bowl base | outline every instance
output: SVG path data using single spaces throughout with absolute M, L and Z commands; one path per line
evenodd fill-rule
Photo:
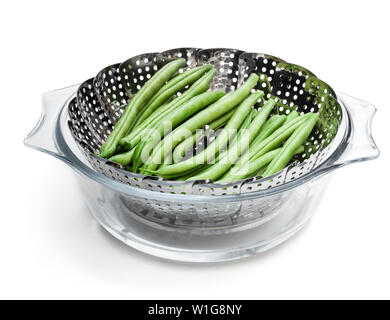
M 284 242 L 298 232 L 308 221 L 311 217 L 313 212 L 309 214 L 302 215 L 290 214 L 286 212 L 282 215 L 278 215 L 271 220 L 255 227 L 245 230 L 232 233 L 203 235 L 179 232 L 174 232 L 159 228 L 154 228 L 150 223 L 146 224 L 142 222 L 127 212 L 125 214 L 126 224 L 126 228 L 118 229 L 116 224 L 107 223 L 107 219 L 101 220 L 102 214 L 106 217 L 111 215 L 107 212 L 96 212 L 96 208 L 89 208 L 92 214 L 106 231 L 116 238 L 134 249 L 153 256 L 174 261 L 197 263 L 210 263 L 236 260 L 252 256 L 266 251 Z

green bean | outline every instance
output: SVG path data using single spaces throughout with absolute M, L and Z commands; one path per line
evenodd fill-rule
M 197 174 L 205 170 L 210 166 L 211 166 L 209 163 L 208 165 L 204 165 L 196 168 L 178 177 L 171 177 L 173 178 L 172 179 L 177 180 L 185 181 L 186 180 L 192 176 Z M 166 179 L 171 179 L 169 178 Z
M 172 155 L 167 156 L 164 160 L 164 164 L 163 162 L 162 166 L 167 166 L 171 164 L 172 164 Z
M 199 167 L 186 173 L 186 174 L 175 179 L 178 180 L 186 180 L 200 173 L 205 171 L 209 168 L 216 163 L 218 163 L 220 158 L 221 154 L 224 155 L 224 152 L 216 156 L 214 162 L 199 166 Z M 239 131 L 238 133 L 240 133 Z
M 253 120 L 256 116 L 258 112 L 258 110 L 254 109 L 252 109 L 250 116 L 251 116 L 251 120 Z M 263 97 L 262 98 L 263 100 Z
M 146 105 L 144 108 L 145 109 L 135 124 L 136 125 L 143 122 L 152 113 L 165 101 L 170 97 L 178 92 L 187 86 L 193 83 L 197 80 L 204 74 L 212 69 L 212 65 L 206 65 L 191 69 L 190 69 L 177 76 L 164 85 Z
M 299 117 L 299 113 L 295 110 L 293 110 L 288 114 L 287 118 L 286 123 L 288 123 L 294 119 L 298 117 Z
M 211 71 L 207 73 L 204 77 L 200 79 L 204 83 L 200 83 L 200 87 L 194 89 L 198 90 L 190 97 L 192 97 L 207 90 L 211 81 L 215 74 L 215 69 L 212 69 Z M 229 112 L 220 118 L 215 120 L 215 124 L 213 125 L 219 126 L 219 123 L 226 122 L 230 117 L 234 110 L 231 110 L 231 112 Z M 158 121 L 162 120 L 165 116 L 171 112 L 173 108 L 168 109 L 170 110 L 164 111 L 164 113 L 160 115 L 157 121 Z M 224 99 L 229 96 L 232 92 L 229 92 L 220 99 Z M 144 123 L 149 120 L 147 118 L 144 122 Z M 185 100 L 188 102 L 189 98 Z M 195 82 L 194 86 L 198 84 L 196 83 Z M 174 107 L 177 108 L 176 104 Z M 188 93 L 186 91 L 184 94 Z M 188 90 L 192 89 L 192 87 Z M 183 104 L 182 102 L 181 105 Z
M 159 142 L 164 133 L 167 124 L 174 128 L 181 123 L 196 113 L 210 104 L 221 98 L 226 93 L 223 91 L 209 91 L 196 96 L 190 100 L 185 103 L 177 109 L 168 117 L 151 129 L 152 133 L 147 140 L 137 146 L 135 156 L 133 163 L 133 168 L 135 172 L 143 160 L 148 158 L 152 150 Z M 190 119 L 196 118 L 195 116 Z
M 280 115 L 275 115 L 268 119 L 255 139 L 252 143 L 253 144 L 257 144 L 266 138 L 281 126 L 284 124 L 287 118 L 285 115 L 279 116 Z
M 248 116 L 247 116 L 242 124 L 243 127 L 244 125 L 244 128 L 247 128 L 251 122 L 255 117 L 258 111 L 256 109 L 252 108 L 251 109 L 251 110 Z M 265 94 L 261 91 L 259 91 L 262 93 L 263 96 Z
M 227 122 L 235 112 L 235 109 L 233 109 L 228 112 L 224 114 L 224 115 L 217 119 L 216 119 L 209 124 L 208 124 L 211 130 L 216 130 L 226 124 Z M 220 99 L 224 99 L 227 95 L 226 95 Z
M 176 146 L 173 152 L 173 163 L 177 163 L 182 160 L 182 159 L 188 151 L 189 150 L 194 146 L 199 139 L 204 133 L 205 132 L 204 128 L 199 130 L 195 130 L 197 131 L 191 136 L 190 136 Z M 208 125 L 210 129 L 215 131 L 216 130 L 225 125 L 228 119 L 229 120 L 230 119 L 235 110 L 236 109 L 233 109 L 221 117 L 215 120 L 211 123 Z
M 191 177 L 187 180 L 199 180 L 210 179 L 215 180 L 222 176 L 226 171 L 230 169 L 233 164 L 239 159 L 240 155 L 244 153 L 248 149 L 249 145 L 254 139 L 260 130 L 262 126 L 265 122 L 269 114 L 275 105 L 275 101 L 272 99 L 270 99 L 257 114 L 256 116 L 248 128 L 241 134 L 240 139 L 237 139 L 224 153 L 220 155 L 219 161 L 206 170 L 199 174 Z
M 142 137 L 147 133 L 146 129 L 152 128 L 154 126 L 165 117 L 170 114 L 175 110 L 195 96 L 205 91 L 209 88 L 211 80 L 212 80 L 216 72 L 214 68 L 204 75 L 198 80 L 187 90 L 179 97 L 175 99 L 164 108 L 166 110 L 157 110 L 140 124 L 135 130 L 125 137 L 120 141 L 121 146 L 130 149 L 139 143 Z
M 176 97 L 168 109 L 161 112 L 159 110 L 153 113 L 147 118 L 142 121 L 139 125 L 143 125 L 147 124 L 151 121 L 157 119 L 155 118 L 164 115 L 181 104 L 187 101 L 196 95 L 206 91 L 209 89 L 210 82 L 211 82 L 216 72 L 212 67 L 210 70 L 210 65 L 206 65 L 198 68 L 203 68 L 196 71 L 195 76 L 198 76 L 195 82 L 182 94 L 178 97 Z M 204 72 L 199 76 L 199 72 Z M 190 74 L 190 76 L 194 76 L 194 74 Z M 205 74 L 204 69 L 207 69 Z M 188 71 L 195 70 L 192 69 Z
M 173 155 L 174 163 L 178 163 L 184 157 L 188 150 L 190 150 L 199 139 L 201 136 L 200 132 L 205 133 L 204 129 L 196 130 L 196 131 L 193 135 L 184 140 L 183 142 L 179 143 L 173 151 Z M 235 111 L 235 109 L 231 110 L 220 118 L 217 119 L 210 123 L 209 126 L 211 130 L 216 130 L 225 125 L 227 120 L 229 120 Z M 255 114 L 257 111 L 253 108 L 251 115 Z M 245 121 L 248 119 L 252 119 L 248 116 Z M 246 124 L 249 125 L 250 121 Z
M 176 159 L 181 159 L 185 154 L 196 142 L 199 138 L 198 138 L 194 141 L 196 137 L 196 133 L 195 133 L 191 136 L 190 136 L 178 145 L 176 146 L 175 150 L 178 149 L 176 152 Z M 215 130 L 222 126 L 226 124 L 227 120 L 229 120 L 234 112 L 235 112 L 235 109 L 233 109 L 228 112 L 219 118 L 213 121 L 209 124 L 210 129 Z M 234 91 L 230 91 L 230 92 L 223 96 L 220 100 L 229 97 L 233 92 Z M 175 163 L 177 162 L 179 161 L 175 161 Z M 179 155 L 182 154 L 182 156 Z M 182 146 L 180 145 L 183 144 Z
M 166 176 L 173 177 L 176 175 L 179 176 L 188 171 L 194 168 L 207 163 L 212 159 L 214 159 L 215 155 L 229 143 L 236 134 L 241 125 L 246 122 L 250 124 L 252 107 L 261 97 L 264 93 L 261 91 L 255 91 L 241 103 L 225 127 L 211 144 L 201 152 L 194 156 L 184 161 L 168 166 L 164 166 L 157 170 L 157 175 L 162 177 Z
M 114 154 L 119 143 L 119 142 L 132 127 L 141 107 L 153 96 L 166 81 L 182 67 L 186 64 L 186 59 L 177 59 L 167 64 L 154 74 L 154 76 L 148 81 L 148 85 L 144 85 L 130 101 L 121 117 L 121 119 L 109 136 L 101 148 L 100 153 L 101 157 L 107 158 Z
M 239 171 L 233 170 L 228 171 L 222 178 L 216 182 L 231 182 L 244 179 L 253 176 L 263 175 L 265 170 L 265 166 L 266 166 L 278 155 L 282 148 L 278 148 L 270 151 L 263 155 L 258 158 L 250 160 L 248 163 L 247 167 L 241 167 Z M 304 151 L 304 149 L 302 146 L 294 153 L 300 153 Z M 260 174 L 256 174 L 259 172 L 260 170 Z
M 226 173 L 221 179 L 217 180 L 217 182 L 230 182 L 244 179 L 248 177 L 252 174 L 256 172 L 261 168 L 269 164 L 282 148 L 278 149 L 272 150 L 258 158 L 248 162 L 246 167 L 240 167 L 239 170 L 231 170 Z
M 267 167 L 261 167 L 263 168 L 259 169 L 255 175 L 255 177 L 262 177 L 263 174 L 266 168 Z
M 182 159 L 186 154 L 196 143 L 199 139 L 201 137 L 202 137 L 205 132 L 205 129 L 199 129 L 201 130 L 196 130 L 196 132 L 191 136 L 187 137 L 184 141 L 177 145 L 173 152 L 173 162 L 176 163 L 180 162 Z
M 241 126 L 239 131 L 238 133 L 233 139 L 230 144 L 234 144 L 237 139 L 241 139 L 240 138 L 243 133 L 245 129 L 247 129 L 251 122 L 254 118 L 256 115 L 258 111 L 256 109 L 252 109 L 250 116 L 246 118 L 246 119 Z M 259 132 L 261 132 L 263 128 L 267 123 L 270 120 L 267 120 L 262 127 Z M 224 177 L 229 174 L 230 169 L 229 171 L 225 172 L 225 174 L 221 177 Z M 216 164 L 219 160 L 219 158 L 217 158 L 216 157 L 215 162 Z
M 250 114 L 249 115 L 242 124 L 240 128 L 239 127 L 239 131 L 237 134 L 230 143 L 230 144 L 234 143 L 237 139 L 239 139 L 243 131 L 248 128 L 251 122 L 255 117 L 257 113 L 257 110 L 253 109 L 252 109 Z
M 204 66 L 208 66 L 207 67 L 209 70 L 212 69 L 212 65 L 208 64 L 208 65 L 201 66 L 196 67 L 191 69 L 189 68 L 188 68 L 184 71 L 181 73 L 176 74 L 168 81 L 166 83 L 156 94 L 155 96 L 159 95 L 160 94 L 164 91 L 170 88 L 175 85 L 182 80 L 193 73 L 198 71 L 198 70 L 203 68 Z
M 205 172 L 207 170 L 215 164 L 219 162 L 220 156 L 219 154 L 218 156 L 216 156 L 214 163 L 210 164 L 203 165 L 190 172 L 186 173 L 186 175 L 179 177 L 180 179 L 178 180 L 191 180 L 192 177 L 196 176 L 201 173 Z M 224 153 L 221 154 L 224 155 Z
M 247 165 L 247 162 L 253 159 L 259 158 L 266 153 L 276 148 L 298 128 L 306 121 L 310 114 L 310 113 L 303 116 L 296 118 L 285 124 L 275 131 L 268 137 L 262 141 L 257 144 L 251 144 L 248 151 L 244 154 L 240 160 L 232 167 L 231 171 L 236 172 L 244 170 Z
M 161 96 L 165 91 L 169 90 L 179 82 L 183 80 L 191 74 L 189 73 L 199 71 L 194 69 L 189 69 L 177 75 L 173 75 L 173 77 L 162 86 L 151 98 L 147 103 L 143 105 L 138 114 L 131 129 L 137 128 L 142 122 L 148 118 L 150 114 L 144 117 L 144 113 L 146 110 L 149 114 L 149 106 L 153 103 L 157 103 L 156 99 L 165 98 Z M 166 104 L 172 101 L 176 96 L 176 92 L 166 99 Z M 125 136 L 129 135 L 133 130 L 129 130 Z M 160 109 L 159 105 L 156 109 Z M 148 84 L 146 83 L 144 86 Z
M 172 106 L 177 104 L 179 98 L 175 98 L 169 102 L 159 108 L 154 112 L 146 119 L 143 122 L 136 125 L 135 126 L 132 131 L 128 133 L 125 137 L 120 140 L 120 145 L 123 147 L 128 149 L 134 147 L 140 140 L 142 136 L 143 130 L 149 128 L 158 121 L 155 119 L 159 119 L 165 114 L 171 110 Z
M 257 113 L 257 110 L 253 109 L 252 109 L 251 113 L 245 120 L 241 126 L 237 134 L 229 144 L 231 145 L 235 143 L 238 138 L 239 140 L 241 136 L 249 126 L 252 120 L 253 120 Z M 219 156 L 221 155 L 218 155 L 215 159 L 214 163 L 217 163 L 219 160 Z M 224 153 L 221 154 L 224 155 Z M 222 150 L 225 151 L 227 150 Z
M 167 101 L 163 104 L 154 112 L 146 119 L 143 122 L 147 121 L 157 114 L 161 114 L 167 110 L 170 106 L 173 101 L 176 97 L 171 96 L 171 97 L 167 99 Z M 123 148 L 122 144 L 121 146 L 121 141 L 125 138 L 130 135 L 132 136 L 136 136 L 140 131 L 140 127 L 142 123 L 138 123 L 138 117 L 137 120 L 134 125 L 127 133 L 124 138 L 121 139 L 118 146 Z
M 182 59 L 178 59 L 167 64 L 162 68 L 149 80 L 142 87 L 137 94 L 133 95 L 126 108 L 124 113 L 115 125 L 114 130 L 110 135 L 102 147 L 100 156 L 104 157 L 107 153 L 111 155 L 118 151 L 118 146 L 114 152 L 113 150 L 115 148 L 111 145 L 118 145 L 119 143 L 120 137 L 126 136 L 130 132 L 135 122 L 142 113 L 147 100 L 151 98 L 156 90 L 163 84 L 159 80 L 165 77 L 170 78 L 166 75 L 174 73 L 186 62 Z M 136 107 L 139 111 L 136 115 L 134 115 Z M 180 66 L 175 66 L 175 64 L 179 64 Z
M 316 123 L 319 118 L 317 114 L 311 114 L 310 118 L 290 136 L 279 152 L 268 166 L 266 170 L 263 175 L 265 177 L 269 176 L 283 169 L 291 159 L 298 148 L 300 147 L 310 134 Z
M 108 160 L 122 165 L 125 166 L 129 164 L 130 164 L 134 154 L 135 148 L 134 148 L 129 151 L 115 155 L 109 158 Z
M 306 121 L 310 114 L 310 113 L 297 118 L 296 118 L 285 124 L 275 131 L 268 137 L 262 141 L 258 144 L 250 146 L 249 150 L 250 158 L 256 158 L 277 147 L 297 129 L 302 123 Z
M 155 170 L 159 163 L 160 163 L 167 153 L 170 153 L 173 148 L 191 134 L 197 129 L 214 120 L 232 109 L 244 99 L 249 93 L 252 88 L 256 85 L 258 78 L 256 74 L 251 74 L 242 86 L 240 87 L 227 97 L 216 102 L 204 110 L 195 115 L 173 131 L 165 138 L 161 141 L 152 154 L 145 163 L 145 168 L 149 170 Z
M 248 125 L 246 126 L 249 126 L 250 122 L 255 118 L 258 112 L 256 109 L 252 108 L 250 113 L 249 116 L 250 120 L 245 119 L 247 120 L 245 121 L 248 121 Z M 265 94 L 261 91 L 259 92 L 262 92 L 262 96 L 263 95 Z
M 259 134 L 265 130 L 276 121 L 281 117 L 288 117 L 284 115 L 280 115 L 276 114 L 276 115 L 271 116 L 265 123 L 261 130 L 260 130 Z
M 300 117 L 300 118 L 292 120 L 291 123 L 287 124 L 286 123 L 280 127 L 269 136 L 263 140 L 256 143 L 252 141 L 248 149 L 241 157 L 232 167 L 230 171 L 234 172 L 243 171 L 247 167 L 248 163 L 251 159 L 255 159 L 259 157 L 277 147 L 283 142 L 283 140 L 290 136 L 299 125 L 304 121 L 304 117 Z

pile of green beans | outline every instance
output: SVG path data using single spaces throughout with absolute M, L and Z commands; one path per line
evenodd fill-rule
M 287 115 L 274 114 L 277 98 L 273 97 L 264 101 L 264 92 L 255 89 L 259 81 L 259 75 L 251 74 L 239 88 L 226 94 L 222 91 L 209 89 L 216 72 L 214 68 L 208 64 L 183 71 L 177 75 L 178 71 L 186 65 L 185 59 L 175 59 L 158 70 L 131 99 L 124 112 L 100 150 L 100 156 L 121 165 L 132 172 L 159 176 L 171 180 L 211 180 L 217 182 L 231 182 L 256 176 L 266 177 L 274 174 L 286 167 L 295 155 L 304 152 L 304 144 L 318 121 L 318 115 L 310 112 L 302 115 L 293 110 Z M 220 133 L 200 151 L 196 151 L 197 142 L 216 130 Z

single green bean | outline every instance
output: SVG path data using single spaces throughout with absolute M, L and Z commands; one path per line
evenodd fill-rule
M 125 137 L 120 141 L 121 146 L 130 149 L 139 143 L 141 139 L 147 132 L 145 129 L 151 128 L 156 125 L 163 119 L 185 103 L 197 95 L 203 93 L 209 88 L 211 80 L 212 80 L 216 72 L 214 68 L 204 75 L 198 80 L 187 90 L 179 97 L 178 97 L 166 106 L 161 113 L 159 109 L 142 122 L 135 130 Z
M 257 84 L 258 78 L 257 74 L 251 74 L 241 87 L 240 87 L 227 97 L 216 102 L 204 110 L 195 115 L 173 131 L 165 138 L 161 141 L 152 154 L 145 163 L 145 169 L 151 170 L 155 170 L 158 165 L 165 156 L 165 154 L 170 153 L 173 148 L 191 134 L 197 129 L 218 118 L 235 107 L 237 105 L 248 95 L 253 87 Z
M 290 136 L 279 152 L 268 166 L 266 170 L 263 175 L 266 177 L 271 175 L 283 169 L 291 159 L 295 153 L 298 148 L 300 147 L 310 134 L 316 123 L 319 117 L 317 114 L 312 114 L 310 118 Z
M 109 158 L 108 160 L 122 165 L 125 166 L 127 166 L 131 161 L 133 157 L 135 150 L 135 148 L 134 148 L 129 151 L 115 155 Z
M 256 116 L 259 111 L 253 108 L 250 115 L 251 116 L 251 120 L 253 120 Z
M 294 119 L 298 117 L 299 117 L 299 113 L 295 110 L 293 110 L 288 114 L 287 118 L 286 123 L 288 123 Z
M 100 153 L 101 157 L 107 158 L 114 154 L 119 142 L 132 127 L 141 107 L 153 96 L 166 81 L 182 67 L 186 65 L 186 59 L 177 59 L 167 64 L 158 71 L 155 74 L 148 82 L 148 86 L 143 86 L 130 101 L 121 117 L 120 123 L 116 125 L 104 144 L 101 148 Z
M 266 167 L 261 167 L 263 168 L 259 169 L 255 175 L 255 177 L 262 177 L 263 174 L 266 169 Z

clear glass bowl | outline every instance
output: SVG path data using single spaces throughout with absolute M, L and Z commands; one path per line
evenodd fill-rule
M 319 166 L 295 180 L 264 190 L 224 195 L 188 195 L 163 193 L 135 187 L 111 179 L 95 171 L 82 155 L 69 131 L 68 124 L 68 105 L 78 89 L 77 85 L 44 94 L 42 115 L 38 123 L 24 141 L 27 146 L 49 154 L 65 162 L 77 173 L 82 195 L 94 217 L 108 232 L 131 247 L 152 255 L 173 260 L 191 262 L 212 262 L 238 259 L 256 254 L 272 248 L 290 237 L 303 227 L 319 205 L 333 170 L 348 164 L 377 158 L 379 153 L 371 134 L 371 122 L 376 110 L 374 106 L 370 104 L 341 93 L 336 93 L 343 112 L 343 119 L 337 134 L 332 143 L 333 148 L 328 158 Z M 163 214 L 160 222 L 158 213 L 161 206 L 182 212 L 180 218 L 172 224 Z M 213 217 L 213 208 L 218 208 L 218 213 L 223 206 L 238 213 L 219 220 L 217 215 Z M 213 219 L 213 226 L 203 224 L 202 217 L 196 214 L 200 211 Z M 190 228 L 184 219 L 192 219 Z

